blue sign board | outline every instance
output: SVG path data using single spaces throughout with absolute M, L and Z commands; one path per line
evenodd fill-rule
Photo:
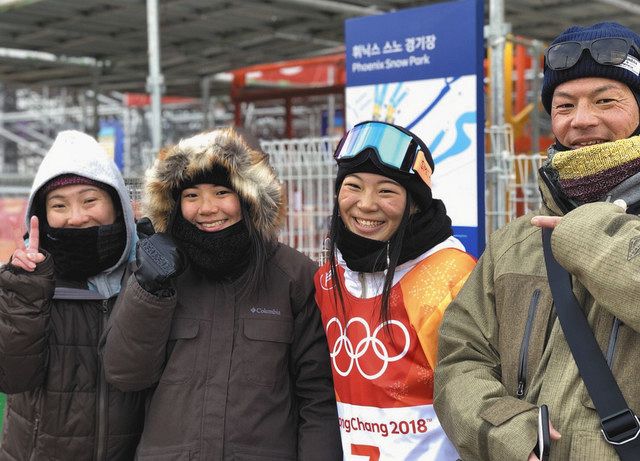
M 346 65 L 348 85 L 358 85 L 468 75 L 477 73 L 478 50 L 483 50 L 482 34 L 477 34 L 478 25 L 482 26 L 482 4 L 475 0 L 465 0 L 456 2 L 433 4 L 428 6 L 408 9 L 392 13 L 346 20 L 345 39 L 347 54 Z
M 444 201 L 456 233 L 469 252 L 478 256 L 484 247 L 484 127 L 483 72 L 484 44 L 482 35 L 483 23 L 483 4 L 481 0 L 459 0 L 403 10 L 391 13 L 347 20 L 345 24 L 347 81 L 346 98 L 346 128 L 365 120 L 380 120 L 404 126 L 422 138 L 430 149 L 436 165 L 433 177 L 433 194 Z
M 122 123 L 117 120 L 101 120 L 98 136 L 98 141 L 112 160 L 115 162 L 121 172 L 124 171 L 124 132 Z

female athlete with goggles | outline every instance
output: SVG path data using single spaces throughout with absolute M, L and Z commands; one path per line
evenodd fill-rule
M 433 370 L 435 366 L 438 327 L 444 310 L 465 281 L 475 262 L 456 238 L 452 236 L 451 223 L 442 201 L 432 198 L 430 184 L 434 163 L 428 149 L 422 140 L 402 127 L 376 121 L 357 124 L 341 141 L 335 153 L 338 169 L 335 185 L 336 197 L 330 231 L 330 252 L 327 263 L 316 274 L 316 298 L 321 311 L 329 345 L 345 459 L 357 454 L 377 459 L 416 460 L 423 459 L 456 460 L 457 453 L 446 437 L 433 410 Z

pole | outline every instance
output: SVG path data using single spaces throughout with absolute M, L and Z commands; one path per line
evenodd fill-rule
M 533 109 L 531 118 L 532 132 L 532 152 L 537 153 L 541 151 L 540 140 L 540 124 L 539 101 L 540 94 L 542 83 L 540 64 L 540 57 L 543 50 L 543 46 L 542 42 L 535 40 L 530 49 L 532 60 L 532 72 L 531 89 L 533 96 L 534 109 Z
M 92 136 L 97 139 L 99 132 L 100 128 L 99 111 L 99 101 L 98 97 L 100 89 L 100 68 L 94 68 L 92 76 L 92 89 L 93 93 L 92 104 L 92 121 L 91 132 Z
M 492 91 L 491 96 L 492 105 L 491 110 L 491 123 L 495 126 L 500 126 L 505 123 L 504 104 L 504 50 L 506 25 L 504 22 L 504 5 L 503 0 L 490 0 L 489 44 L 491 51 L 491 87 Z
M 2 83 L 0 83 L 0 128 L 1 130 L 3 127 L 4 99 L 5 101 L 5 85 Z M 5 157 L 6 141 L 2 138 L 0 138 L 0 173 L 3 173 L 5 168 Z
M 149 74 L 147 80 L 147 90 L 151 96 L 151 131 L 152 149 L 156 152 L 160 149 L 162 142 L 161 98 L 164 82 L 160 67 L 160 52 L 159 23 L 158 0 L 147 0 L 148 49 L 149 69 Z
M 211 77 L 207 76 L 201 79 L 201 100 L 203 115 L 203 129 L 207 130 L 211 127 L 209 114 L 210 112 L 210 85 Z
M 328 97 L 327 120 L 327 136 L 333 136 L 334 132 L 335 124 L 335 95 L 331 93 Z M 328 86 L 333 86 L 335 78 L 335 69 L 333 65 L 329 65 L 328 69 L 328 73 L 327 80 Z
M 507 129 L 505 125 L 504 70 L 504 46 L 509 27 L 504 21 L 504 0 L 490 0 L 490 16 L 488 40 L 491 53 L 490 72 L 491 94 L 491 128 L 494 133 L 492 140 L 492 155 L 491 170 L 487 172 L 487 180 L 494 185 L 490 188 L 493 192 L 493 206 L 495 214 L 490 221 L 492 229 L 486 229 L 490 232 L 502 227 L 506 222 L 506 197 L 509 174 L 506 159 L 509 149 L 507 141 Z

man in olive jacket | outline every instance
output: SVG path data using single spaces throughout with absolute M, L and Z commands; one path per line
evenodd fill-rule
M 544 204 L 538 211 L 520 218 L 493 234 L 470 279 L 446 311 L 440 332 L 439 361 L 435 373 L 435 408 L 444 428 L 464 460 L 538 460 L 533 451 L 536 444 L 538 405 L 548 404 L 551 426 L 550 460 L 596 460 L 619 459 L 600 431 L 600 420 L 582 380 L 555 313 L 544 261 L 540 226 L 553 227 L 552 250 L 556 259 L 572 276 L 573 291 L 584 312 L 628 405 L 636 414 L 640 409 L 640 381 L 635 368 L 640 350 L 640 223 L 638 219 L 640 168 L 639 106 L 640 84 L 640 36 L 616 23 L 602 23 L 587 27 L 572 27 L 559 35 L 546 53 L 542 103 L 551 116 L 556 143 L 549 149 L 549 158 L 541 169 L 540 188 Z M 617 46 L 625 48 L 617 56 L 596 51 Z

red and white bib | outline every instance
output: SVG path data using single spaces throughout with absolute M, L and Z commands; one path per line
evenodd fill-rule
M 380 317 L 381 296 L 363 299 L 350 294 L 343 284 L 344 269 L 338 266 L 338 275 L 341 280 L 344 306 L 336 305 L 335 288 L 328 265 L 323 266 L 316 275 L 316 299 L 321 312 L 330 352 L 344 454 L 346 460 L 456 460 L 458 455 L 444 433 L 433 409 L 433 371 L 437 349 L 437 332 L 444 310 L 464 282 L 475 263 L 472 257 L 457 249 L 443 249 L 420 261 L 391 290 L 389 320 L 383 321 Z

